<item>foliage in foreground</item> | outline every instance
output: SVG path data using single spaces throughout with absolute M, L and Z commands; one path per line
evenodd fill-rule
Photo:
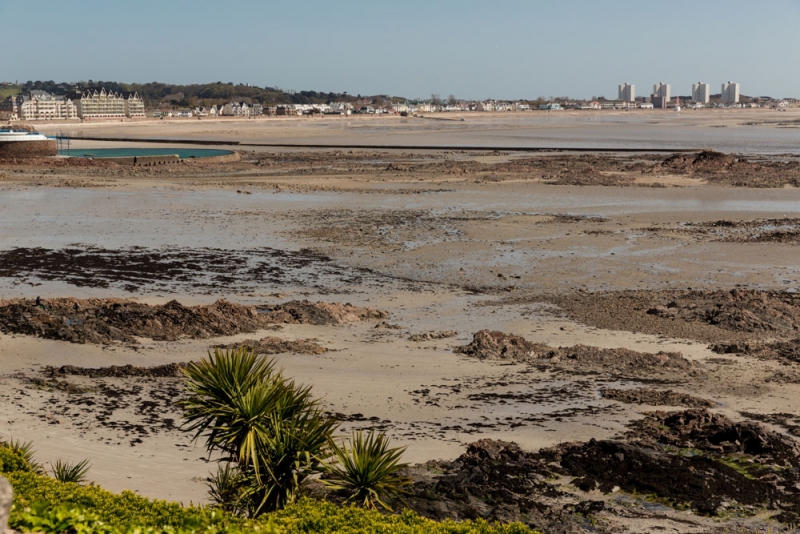
M 377 533 L 420 534 L 530 534 L 530 530 L 520 524 L 490 526 L 486 521 L 438 522 L 424 518 L 410 511 L 395 515 L 387 515 L 357 507 L 302 499 L 278 512 L 266 514 L 255 520 L 244 520 L 223 511 L 194 506 L 184 507 L 176 503 L 148 499 L 127 491 L 117 495 L 93 485 L 83 486 L 73 483 L 64 483 L 36 473 L 30 465 L 9 447 L 0 445 L 0 474 L 8 478 L 15 490 L 14 505 L 10 520 L 11 527 L 22 532 L 116 534 L 184 534 L 200 532 L 211 534 L 236 534 L 250 532 L 269 534 L 332 533 L 357 534 Z
M 86 482 L 86 476 L 90 468 L 88 458 L 76 464 L 72 464 L 71 462 L 63 461 L 59 459 L 56 463 L 51 465 L 52 477 L 61 482 L 72 482 L 78 484 L 82 484 Z
M 344 442 L 341 446 L 334 444 L 333 451 L 336 462 L 325 466 L 330 477 L 322 481 L 331 489 L 345 492 L 349 495 L 346 501 L 372 509 L 377 509 L 378 504 L 388 511 L 392 508 L 383 500 L 387 497 L 399 499 L 404 492 L 403 487 L 410 484 L 410 480 L 399 474 L 399 470 L 408 466 L 399 461 L 406 447 L 390 448 L 388 436 L 371 430 L 367 432 L 360 430 L 353 433 L 348 443 Z
M 183 403 L 186 430 L 193 432 L 195 441 L 204 438 L 208 451 L 221 454 L 224 461 L 235 464 L 235 472 L 228 473 L 226 492 L 235 495 L 233 503 L 223 503 L 234 511 L 244 511 L 247 516 L 255 517 L 265 512 L 278 510 L 295 501 L 308 477 L 321 471 L 323 461 L 329 453 L 329 443 L 337 423 L 324 415 L 318 401 L 311 396 L 311 387 L 299 385 L 275 371 L 275 360 L 261 359 L 252 349 L 221 350 L 217 348 L 198 364 L 191 364 L 185 369 L 188 398 Z
M 183 402 L 185 429 L 194 433 L 194 440 L 204 439 L 208 452 L 221 454 L 223 463 L 209 481 L 211 500 L 224 510 L 244 517 L 256 517 L 262 513 L 279 510 L 299 497 L 305 481 L 312 475 L 325 472 L 329 475 L 328 486 L 346 496 L 348 502 L 374 509 L 379 505 L 391 511 L 391 502 L 399 497 L 408 481 L 398 473 L 406 465 L 399 462 L 404 448 L 389 448 L 389 440 L 382 434 L 357 432 L 353 434 L 350 444 L 337 445 L 332 438 L 338 423 L 323 414 L 318 401 L 311 396 L 311 387 L 299 385 L 275 371 L 275 360 L 261 358 L 251 349 L 221 350 L 217 348 L 205 359 L 184 369 L 188 398 Z

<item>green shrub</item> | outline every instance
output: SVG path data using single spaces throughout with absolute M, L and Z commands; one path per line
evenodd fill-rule
M 98 515 L 103 522 L 115 527 L 133 524 L 142 524 L 161 527 L 166 526 L 179 527 L 189 522 L 200 524 L 210 524 L 222 521 L 230 521 L 236 519 L 203 507 L 184 507 L 177 503 L 146 499 L 130 491 L 114 494 L 97 486 L 81 486 L 75 483 L 63 483 L 51 478 L 27 471 L 17 471 L 4 474 L 14 488 L 14 501 L 16 509 L 21 511 L 40 503 L 48 503 L 52 505 L 63 505 L 78 509 L 88 510 Z
M 5 474 L 15 472 L 30 472 L 34 470 L 32 466 L 21 452 L 13 447 L 9 444 L 4 442 L 0 442 L 0 474 Z
M 429 534 L 536 534 L 521 524 L 491 525 L 482 520 L 460 522 L 449 520 L 439 522 L 424 518 L 412 512 L 390 515 L 353 506 L 341 507 L 331 503 L 303 499 L 276 513 L 265 515 L 261 519 L 237 523 L 205 523 L 188 520 L 182 525 L 153 526 L 136 522 L 123 525 L 115 525 L 104 522 L 99 514 L 88 512 L 82 508 L 65 504 L 52 506 L 40 504 L 21 511 L 13 511 L 10 526 L 22 532 L 40 532 L 46 534 L 59 534 L 67 532 L 74 534 L 185 534 L 202 532 L 208 534 L 240 534 L 256 532 L 266 534 Z
M 255 520 L 243 520 L 223 511 L 197 506 L 184 507 L 177 503 L 148 499 L 127 491 L 115 495 L 95 485 L 81 486 L 74 483 L 63 483 L 49 477 L 37 474 L 10 448 L 0 446 L 0 460 L 3 464 L 4 476 L 9 479 L 15 491 L 10 526 L 21 532 L 114 534 L 184 534 L 201 532 L 209 534 L 241 534 L 255 532 L 271 534 L 330 533 L 357 534 L 379 533 L 392 534 L 531 534 L 530 530 L 519 524 L 490 525 L 484 521 L 432 521 L 411 512 L 389 515 L 353 506 L 338 506 L 331 503 L 302 499 L 278 512 L 266 514 Z
M 43 467 L 34 458 L 35 452 L 32 441 L 27 442 L 11 439 L 7 441 L 0 440 L 0 448 L 9 449 L 16 455 L 17 459 L 23 461 L 29 468 L 29 470 L 42 474 L 44 473 Z M 0 472 L 2 472 L 2 468 L 0 466 Z
M 86 475 L 90 467 L 87 459 L 75 464 L 58 459 L 56 463 L 51 465 L 52 477 L 61 482 L 73 482 L 78 484 L 82 484 L 86 482 Z
M 308 477 L 321 471 L 322 463 L 329 453 L 329 445 L 336 423 L 324 415 L 317 400 L 312 397 L 310 387 L 299 385 L 275 371 L 275 360 L 259 358 L 252 349 L 221 350 L 217 348 L 206 359 L 185 369 L 188 397 L 183 403 L 186 430 L 193 432 L 196 441 L 204 437 L 208 451 L 222 453 L 224 461 L 236 463 L 237 477 L 225 479 L 226 483 L 236 482 L 238 489 L 227 485 L 224 491 L 216 494 L 235 495 L 234 502 L 224 503 L 224 508 L 244 512 L 251 517 L 279 509 L 295 500 Z
M 376 433 L 372 430 L 366 433 L 360 430 L 352 433 L 349 443 L 345 442 L 340 446 L 333 444 L 333 448 L 335 463 L 325 466 L 330 477 L 322 481 L 329 488 L 347 493 L 347 501 L 373 509 L 380 505 L 387 510 L 391 510 L 391 506 L 385 501 L 398 498 L 404 493 L 404 487 L 410 483 L 409 479 L 400 475 L 399 471 L 408 466 L 399 461 L 406 447 L 389 448 L 389 440 L 383 433 Z
M 532 534 L 531 530 L 519 523 L 500 525 L 491 525 L 482 520 L 460 522 L 449 520 L 439 522 L 424 518 L 411 511 L 389 515 L 355 506 L 340 506 L 327 502 L 319 502 L 302 498 L 299 502 L 269 516 L 277 527 L 286 529 L 287 534 L 303 533 L 338 534 L 521 534 Z

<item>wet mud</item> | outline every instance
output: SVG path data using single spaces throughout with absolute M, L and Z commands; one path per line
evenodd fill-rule
M 14 278 L 21 284 L 36 285 L 37 281 L 54 281 L 67 283 L 77 287 L 113 288 L 131 292 L 151 292 L 217 294 L 251 290 L 253 285 L 283 289 L 290 286 L 301 286 L 333 291 L 332 287 L 357 286 L 375 277 L 367 270 L 337 266 L 331 259 L 308 250 L 290 251 L 267 248 L 245 250 L 158 248 L 133 247 L 122 249 L 108 249 L 90 246 L 77 245 L 62 249 L 20 248 L 0 251 L 0 277 Z
M 796 338 L 800 332 L 800 294 L 787 292 L 734 289 L 730 290 L 700 290 L 666 291 L 644 290 L 604 292 L 577 292 L 564 295 L 542 297 L 547 301 L 560 307 L 567 316 L 577 321 L 591 326 L 612 330 L 622 330 L 681 338 L 713 343 L 726 343 L 758 339 L 764 336 L 787 339 Z
M 680 235 L 691 236 L 699 241 L 737 243 L 767 243 L 796 244 L 800 243 L 800 219 L 794 218 L 781 218 L 779 219 L 757 219 L 744 221 L 722 220 L 703 222 L 695 222 L 676 224 L 653 225 L 642 230 L 660 235 Z
M 532 155 L 510 151 L 436 151 L 414 152 L 370 150 L 335 150 L 280 153 L 239 151 L 240 161 L 224 163 L 198 160 L 153 167 L 122 166 L 109 162 L 76 158 L 55 161 L 50 158 L 0 161 L 0 179 L 7 181 L 35 178 L 37 185 L 98 186 L 97 178 L 111 180 L 162 177 L 186 181 L 216 179 L 221 184 L 237 187 L 275 179 L 275 186 L 285 187 L 283 181 L 287 176 L 302 177 L 370 176 L 383 180 L 404 180 L 423 181 L 435 184 L 466 180 L 481 182 L 532 181 L 559 185 L 588 186 L 665 186 L 657 178 L 679 175 L 708 183 L 740 187 L 765 187 L 800 186 L 800 162 L 777 156 L 746 157 L 707 150 L 693 153 L 617 155 L 605 154 L 566 154 L 552 153 Z M 290 188 L 305 189 L 327 189 L 319 184 L 298 184 Z M 397 192 L 423 193 L 432 189 L 429 185 L 415 190 L 404 189 Z M 642 176 L 649 177 L 649 182 L 641 183 Z M 486 161 L 487 155 L 495 161 Z

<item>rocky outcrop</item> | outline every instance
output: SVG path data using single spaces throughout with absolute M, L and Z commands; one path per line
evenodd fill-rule
M 298 324 L 325 325 L 332 325 L 376 319 L 384 319 L 388 317 L 388 313 L 380 310 L 354 306 L 348 303 L 344 304 L 320 302 L 314 303 L 305 300 L 303 301 L 291 301 L 283 304 L 275 305 L 265 309 L 260 308 L 266 320 L 271 323 Z
M 217 347 L 223 349 L 233 349 L 246 348 L 251 350 L 258 354 L 265 354 L 269 355 L 285 353 L 293 353 L 311 355 L 318 355 L 327 352 L 326 348 L 321 346 L 314 339 L 296 340 L 286 340 L 273 336 L 269 336 L 258 340 L 250 339 L 226 345 L 218 345 Z
M 706 408 L 716 406 L 716 402 L 671 390 L 663 391 L 646 388 L 622 389 L 616 389 L 608 388 L 602 390 L 601 394 L 604 398 L 628 404 L 642 404 L 654 406 L 668 406 L 699 407 Z
M 537 345 L 526 340 L 520 336 L 497 331 L 481 330 L 473 335 L 473 341 L 468 345 L 455 348 L 454 352 L 463 354 L 483 360 L 487 359 L 496 360 L 525 360 L 533 356 Z
M 269 328 L 275 323 L 331 325 L 370 319 L 381 319 L 387 316 L 386 312 L 344 304 L 329 303 L 291 302 L 264 309 L 219 300 L 209 305 L 185 306 L 174 300 L 162 305 L 153 306 L 123 299 L 89 299 L 60 298 L 42 300 L 38 306 L 34 300 L 0 301 L 0 333 L 23 334 L 78 343 L 110 344 L 114 342 L 137 343 L 137 336 L 162 341 L 172 341 L 183 338 L 200 339 L 254 332 Z

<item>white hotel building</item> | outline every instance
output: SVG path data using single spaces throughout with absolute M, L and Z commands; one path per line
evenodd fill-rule
M 29 94 L 19 96 L 16 101 L 16 113 L 19 119 L 24 120 L 68 120 L 78 118 L 77 109 L 71 99 L 62 97 L 57 97 L 45 91 L 37 90 L 33 90 Z

